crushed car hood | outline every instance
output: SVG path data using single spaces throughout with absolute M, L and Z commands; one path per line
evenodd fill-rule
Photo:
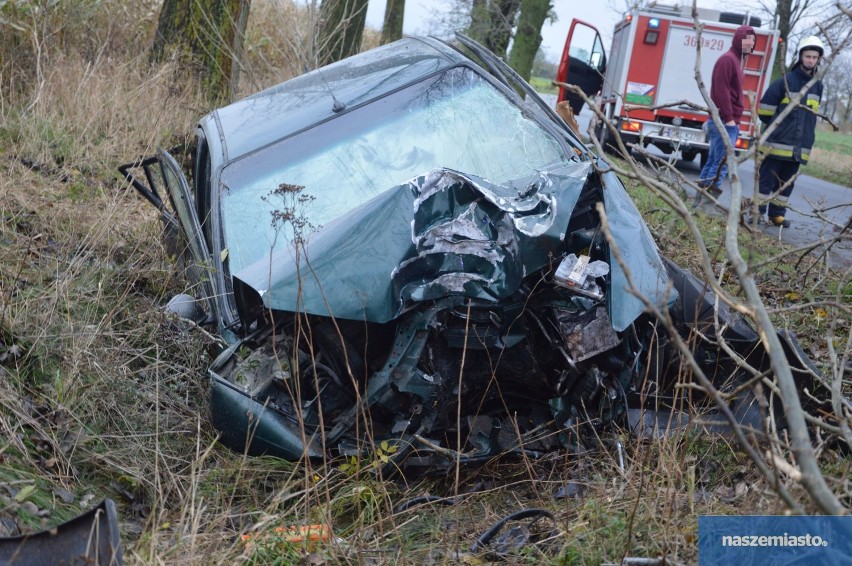
M 393 188 L 321 228 L 298 246 L 292 245 L 269 256 L 234 275 L 234 293 L 242 320 L 250 320 L 260 308 L 382 323 L 392 320 L 416 303 L 451 296 L 461 296 L 497 302 L 515 293 L 524 277 L 550 264 L 554 270 L 562 256 L 566 229 L 581 192 L 593 170 L 590 162 L 580 162 L 541 173 L 520 183 L 507 186 L 441 167 Z M 618 178 L 612 172 L 602 175 L 604 200 L 614 238 L 639 292 L 660 304 L 666 302 L 667 276 L 653 239 Z M 613 256 L 609 308 L 614 330 L 623 331 L 644 309 L 642 302 L 627 291 L 627 276 Z

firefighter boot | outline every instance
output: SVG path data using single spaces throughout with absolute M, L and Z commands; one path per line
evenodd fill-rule
M 743 223 L 748 226 L 754 225 L 758 227 L 764 226 L 766 223 L 765 217 L 761 214 L 756 217 L 749 212 L 748 212 L 743 215 Z

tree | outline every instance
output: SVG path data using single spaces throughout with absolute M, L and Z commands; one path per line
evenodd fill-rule
M 405 0 L 387 0 L 381 36 L 381 44 L 389 43 L 397 40 L 402 37 L 405 5 Z
M 535 56 L 539 49 L 542 40 L 541 31 L 544 22 L 553 6 L 551 0 L 521 0 L 520 13 L 516 32 L 509 62 L 510 66 L 523 78 L 529 80 Z
M 479 42 L 498 56 L 505 56 L 522 0 L 472 0 L 470 15 L 470 24 L 467 32 L 469 36 Z
M 151 54 L 152 61 L 161 61 L 172 51 L 181 53 L 193 65 L 211 101 L 220 102 L 234 98 L 238 85 L 245 31 L 251 4 L 250 0 L 165 0 L 161 9 Z
M 818 26 L 821 34 L 825 39 L 828 48 L 827 59 L 822 63 L 831 63 L 823 79 L 825 87 L 824 94 L 827 98 L 826 113 L 829 117 L 844 123 L 849 122 L 852 117 L 852 55 L 847 51 L 852 43 L 852 5 L 848 8 L 838 4 L 838 13 L 823 20 Z
M 787 47 L 795 48 L 796 39 L 794 31 L 803 19 L 813 16 L 820 10 L 826 8 L 826 0 L 776 0 L 761 2 L 762 10 L 773 17 L 779 32 L 781 43 L 776 53 L 772 74 L 773 80 L 783 74 L 786 66 Z
M 824 113 L 834 121 L 842 123 L 848 122 L 852 116 L 852 56 L 843 54 L 847 56 L 836 58 L 824 78 Z
M 558 63 L 554 61 L 549 60 L 543 50 L 540 47 L 534 58 L 532 67 L 531 76 L 554 78 L 556 76 L 558 68 Z
M 323 0 L 320 9 L 318 57 L 318 65 L 322 66 L 345 58 L 357 53 L 360 49 L 366 17 L 368 0 Z

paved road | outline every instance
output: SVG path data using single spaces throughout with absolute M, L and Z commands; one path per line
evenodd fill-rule
M 837 233 L 834 223 L 842 226 L 848 222 L 852 213 L 852 188 L 828 182 L 809 176 L 802 175 L 796 180 L 793 193 L 790 198 L 786 218 L 790 220 L 791 226 L 787 228 L 764 226 L 761 231 L 794 246 L 802 246 L 824 239 L 829 239 Z M 852 242 L 846 241 L 834 245 L 829 253 L 829 262 L 833 267 L 844 268 L 852 267 Z M 739 173 L 742 181 L 744 197 L 753 195 L 755 183 L 755 165 L 753 160 L 749 160 L 739 165 Z M 677 161 L 676 167 L 689 179 L 697 179 L 700 172 L 699 157 L 692 162 Z M 730 188 L 728 183 L 723 183 L 724 191 L 719 200 L 722 205 L 726 206 L 730 205 Z M 831 223 L 818 218 L 817 212 L 827 218 Z M 702 208 L 706 210 L 712 205 L 703 203 Z M 687 186 L 687 193 L 694 194 L 692 189 Z M 719 214 L 725 213 L 715 207 Z
M 794 246 L 803 246 L 821 239 L 828 239 L 837 233 L 833 225 L 816 217 L 815 211 L 823 211 L 824 216 L 837 224 L 845 225 L 852 215 L 852 188 L 831 183 L 809 176 L 802 175 L 797 179 L 793 193 L 790 199 L 787 217 L 792 225 L 788 228 L 780 228 L 768 226 L 763 228 L 764 233 L 777 237 L 783 241 Z M 829 254 L 829 261 L 832 266 L 845 269 L 852 266 L 852 242 L 847 241 L 834 245 Z M 750 160 L 739 165 L 739 173 L 742 180 L 744 196 L 753 195 L 755 181 L 754 161 Z M 699 157 L 692 162 L 677 160 L 674 166 L 689 179 L 697 179 L 700 172 Z M 592 113 L 586 108 L 578 117 L 581 130 L 585 132 Z M 719 200 L 726 207 L 730 202 L 730 189 L 725 182 L 725 191 Z M 555 95 L 541 95 L 550 104 L 555 104 Z M 649 145 L 649 152 L 665 158 L 664 154 Z M 715 209 L 720 215 L 724 212 L 703 203 L 702 208 L 709 211 Z M 687 186 L 687 191 L 692 198 L 694 191 Z

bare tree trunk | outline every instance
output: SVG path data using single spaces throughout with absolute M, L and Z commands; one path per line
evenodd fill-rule
M 504 57 L 511 37 L 511 33 L 518 15 L 521 0 L 473 0 L 471 8 L 471 23 L 468 31 L 468 35 L 482 44 L 496 55 Z
M 250 0 L 165 0 L 161 9 L 151 54 L 152 61 L 160 61 L 172 50 L 181 53 L 194 68 L 212 102 L 218 103 L 233 99 L 237 91 L 245 31 L 251 4 Z
M 521 0 L 519 20 L 509 61 L 510 66 L 525 80 L 529 80 L 534 60 L 542 40 L 541 31 L 544 22 L 552 6 L 551 0 Z
M 774 15 L 776 19 L 782 43 L 777 51 L 771 79 L 774 80 L 784 73 L 787 49 L 789 45 L 790 35 L 796 27 L 803 16 L 808 15 L 815 16 L 824 4 L 819 0 L 776 0 Z
M 387 0 L 381 36 L 381 44 L 391 43 L 401 38 L 403 33 L 403 25 L 405 6 L 405 0 Z
M 359 52 L 365 23 L 368 0 L 323 0 L 320 9 L 318 59 L 318 64 L 322 66 L 346 58 Z
M 492 20 L 494 25 L 491 44 L 487 47 L 499 56 L 505 56 L 506 54 L 509 42 L 512 36 L 512 32 L 520 7 L 520 0 L 497 0 Z
M 774 80 L 782 75 L 786 67 L 786 53 L 788 44 L 788 40 L 792 27 L 791 21 L 793 0 L 777 0 L 775 13 L 781 42 L 777 50 L 771 79 Z

